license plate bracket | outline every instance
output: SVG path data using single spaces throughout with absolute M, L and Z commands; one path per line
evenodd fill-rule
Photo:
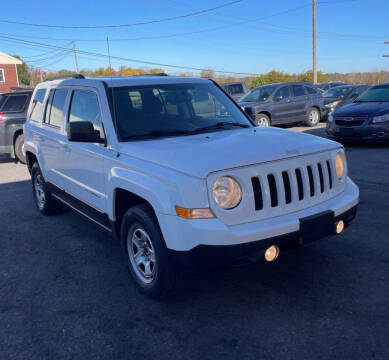
M 301 240 L 305 243 L 309 243 L 330 235 L 333 234 L 334 228 L 334 220 L 335 216 L 333 211 L 329 210 L 324 212 L 300 219 L 300 232 Z
M 350 136 L 354 134 L 354 130 L 353 128 L 341 127 L 339 129 L 340 134 L 343 135 Z

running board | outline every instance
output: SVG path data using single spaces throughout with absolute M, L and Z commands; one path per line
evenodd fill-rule
M 66 192 L 55 185 L 51 183 L 46 183 L 53 197 L 60 201 L 69 207 L 87 218 L 103 228 L 108 231 L 112 232 L 111 224 L 109 220 L 108 215 L 97 210 Z

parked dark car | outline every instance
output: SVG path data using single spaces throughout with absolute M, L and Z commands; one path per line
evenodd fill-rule
M 353 102 L 336 110 L 328 116 L 327 125 L 327 132 L 329 136 L 342 140 L 362 140 L 389 141 L 389 82 L 372 87 L 365 92 Z
M 241 82 L 231 82 L 229 83 L 224 83 L 220 84 L 224 91 L 228 93 L 235 101 L 237 101 L 248 92 L 247 88 L 245 84 Z
M 343 82 L 337 81 L 331 81 L 333 82 L 320 83 L 316 85 L 319 88 L 324 91 L 326 91 L 334 87 L 340 86 L 343 85 L 347 85 Z
M 289 83 L 280 83 L 261 86 L 253 89 L 239 101 L 239 105 L 249 113 L 257 125 L 266 126 L 281 124 L 300 122 L 304 122 L 308 126 L 314 126 L 318 124 L 321 118 L 321 113 L 324 107 L 323 102 L 323 94 L 310 83 L 294 82 Z
M 32 94 L 32 90 L 30 91 L 23 91 L 0 94 L 0 153 L 10 154 L 14 158 L 23 163 L 25 163 L 25 156 L 23 152 L 24 137 L 23 136 L 23 125 L 26 119 L 28 105 Z
M 367 85 L 341 85 L 343 86 L 338 86 L 330 89 L 324 92 L 324 102 L 325 110 L 322 116 L 322 120 L 326 120 L 329 113 L 333 112 L 335 109 L 348 104 L 352 102 L 365 91 L 371 86 Z

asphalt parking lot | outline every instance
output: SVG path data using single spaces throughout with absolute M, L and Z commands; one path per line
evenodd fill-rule
M 192 277 L 182 296 L 165 301 L 154 301 L 140 295 L 129 279 L 121 251 L 106 232 L 73 211 L 67 210 L 61 215 L 44 217 L 39 214 L 33 202 L 28 171 L 25 166 L 14 163 L 5 157 L 0 157 L 0 359 L 290 359 L 389 359 L 389 146 L 358 145 L 346 147 L 350 175 L 359 186 L 361 194 L 359 212 L 351 227 L 335 238 L 325 239 L 302 249 L 292 249 L 272 264 L 260 263 L 247 267 Z M 317 135 L 325 135 L 322 129 L 307 130 Z

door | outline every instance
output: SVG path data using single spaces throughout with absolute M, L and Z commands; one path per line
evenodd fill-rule
M 308 102 L 309 104 L 309 98 L 308 94 L 306 94 L 304 87 L 301 85 L 291 85 L 292 90 L 293 102 L 293 115 L 294 121 L 303 121 L 305 118 L 307 107 Z
M 289 86 L 282 86 L 275 92 L 273 96 L 272 115 L 272 124 L 293 122 L 292 115 L 293 117 L 293 108 L 294 104 L 293 103 Z
M 106 168 L 105 156 L 108 150 L 103 144 L 93 143 L 71 142 L 67 140 L 68 151 L 66 155 L 65 166 L 64 172 L 66 177 L 66 182 L 65 191 L 99 211 L 106 212 L 106 182 L 108 175 Z M 93 88 L 78 88 L 72 90 L 68 113 L 68 122 L 79 121 L 87 121 L 93 123 L 94 128 L 100 132 L 100 138 L 105 139 L 104 130 L 102 124 L 101 112 L 99 103 L 98 94 Z
M 50 182 L 63 189 L 64 183 L 63 168 L 65 159 L 64 148 L 66 137 L 64 133 L 64 111 L 69 89 L 62 88 L 60 89 L 51 89 L 49 94 L 44 113 L 42 126 L 38 138 L 42 155 L 42 163 L 40 164 L 43 168 L 42 170 L 45 176 L 45 180 Z

